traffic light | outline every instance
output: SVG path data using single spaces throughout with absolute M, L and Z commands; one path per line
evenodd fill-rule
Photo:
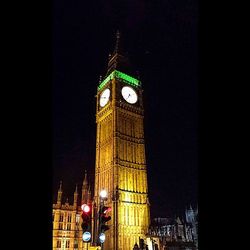
M 107 213 L 111 211 L 111 207 L 102 206 L 100 209 L 100 218 L 99 216 L 100 220 L 100 232 L 102 233 L 109 229 L 109 226 L 105 224 L 110 220 L 111 220 L 111 216 L 106 215 L 109 214 Z
M 82 223 L 81 225 L 83 232 L 84 234 L 84 232 L 88 232 L 90 231 L 91 219 L 91 209 L 89 205 L 85 204 L 84 203 L 81 207 L 82 211 L 82 216 L 81 214 L 82 219 Z
M 144 247 L 145 243 L 144 245 L 144 240 L 140 238 L 139 239 L 139 247 L 141 250 L 145 248 Z

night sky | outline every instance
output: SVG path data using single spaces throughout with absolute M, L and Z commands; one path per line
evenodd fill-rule
M 54 200 L 59 184 L 59 180 L 63 181 L 64 194 L 71 201 L 76 184 L 81 185 L 85 170 L 87 170 L 90 181 L 94 182 L 96 125 L 95 121 L 96 103 L 95 96 L 100 75 L 104 75 L 107 68 L 108 56 L 114 49 L 116 29 L 120 29 L 122 45 L 132 63 L 140 75 L 144 91 L 146 157 L 148 172 L 149 195 L 152 216 L 170 216 L 183 213 L 186 206 L 197 204 L 198 190 L 198 79 L 198 49 L 197 40 L 198 6 L 197 0 L 162 0 L 148 1 L 138 0 L 116 1 L 103 0 L 86 2 L 81 0 L 70 1 L 62 0 L 54 0 L 52 14 L 53 88 L 52 94 L 53 108 L 53 188 Z

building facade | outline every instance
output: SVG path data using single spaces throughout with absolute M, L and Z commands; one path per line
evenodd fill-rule
M 116 45 L 113 53 L 109 58 L 107 73 L 104 78 L 99 84 L 96 97 L 97 102 L 96 113 L 97 134 L 96 137 L 96 154 L 94 202 L 99 208 L 100 200 L 99 194 L 102 189 L 106 189 L 108 193 L 106 205 L 112 207 L 112 212 L 111 221 L 109 221 L 110 229 L 104 233 L 107 235 L 104 244 L 104 250 L 131 250 L 140 237 L 145 239 L 148 229 L 150 220 L 148 195 L 147 172 L 145 152 L 144 129 L 143 123 L 144 117 L 141 82 L 135 78 L 130 66 L 128 58 L 123 55 L 120 50 L 119 43 L 120 35 L 118 31 Z M 101 233 L 97 231 L 96 234 Z
M 85 175 L 83 182 L 82 188 L 81 197 L 80 197 L 76 186 L 73 203 L 71 206 L 67 198 L 64 204 L 62 201 L 63 199 L 63 194 L 62 181 L 57 194 L 57 202 L 53 206 L 52 212 L 53 226 L 53 232 L 52 230 L 53 238 L 52 242 L 53 246 L 52 250 L 74 250 L 87 249 L 87 245 L 82 240 L 81 215 L 82 211 L 81 210 L 81 204 L 87 204 L 91 205 L 91 196 L 90 187 L 87 180 L 87 172 Z
M 192 250 L 198 250 L 198 209 L 193 209 L 190 205 L 190 208 L 185 210 L 185 217 L 182 219 L 178 217 L 174 219 L 170 218 L 157 218 L 153 219 L 147 236 L 147 244 L 149 250 L 177 250 L 181 249 Z

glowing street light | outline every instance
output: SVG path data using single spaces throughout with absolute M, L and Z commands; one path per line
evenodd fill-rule
M 107 191 L 103 189 L 103 190 L 100 191 L 100 197 L 102 198 L 106 198 L 107 196 Z
M 105 235 L 106 234 L 102 233 L 99 235 L 99 239 L 101 243 L 104 243 L 105 239 Z

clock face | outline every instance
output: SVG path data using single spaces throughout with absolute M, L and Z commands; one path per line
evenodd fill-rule
M 133 104 L 137 102 L 138 98 L 138 97 L 134 89 L 128 86 L 125 86 L 123 87 L 121 92 L 123 97 L 128 103 Z
M 101 93 L 100 98 L 100 106 L 103 107 L 108 103 L 110 95 L 110 89 L 106 89 Z

